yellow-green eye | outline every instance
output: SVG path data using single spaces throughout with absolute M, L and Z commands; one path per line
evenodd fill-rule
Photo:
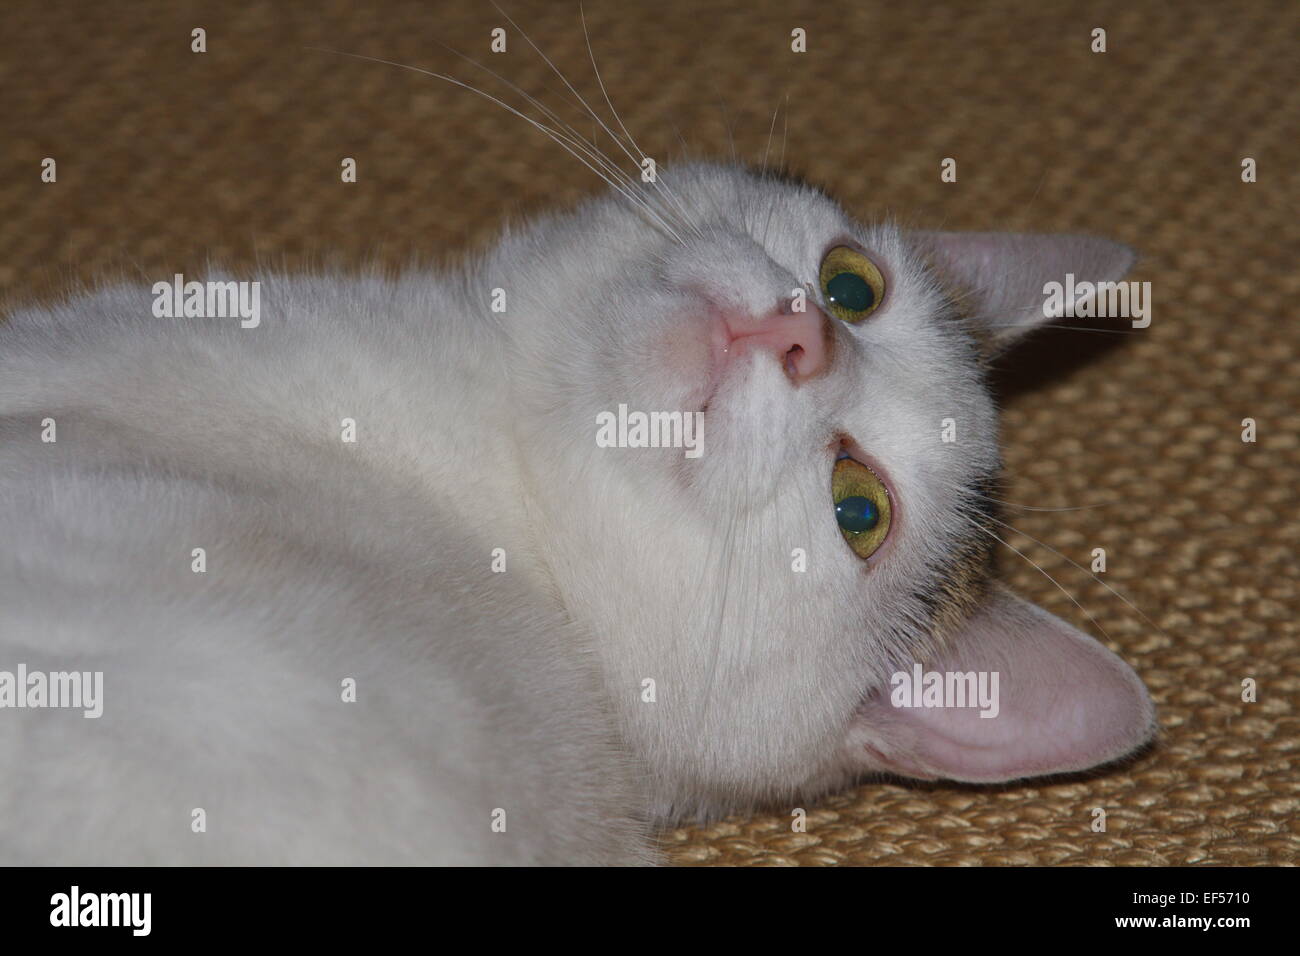
M 829 309 L 836 317 L 846 322 L 857 323 L 875 311 L 884 297 L 885 287 L 883 275 L 875 264 L 864 255 L 847 246 L 836 246 L 825 256 L 820 269 L 820 280 L 822 291 Z
M 841 458 L 835 462 L 832 474 L 832 496 L 835 507 L 837 522 L 846 541 L 859 557 L 866 558 L 876 551 L 887 537 L 892 517 L 892 507 L 886 486 L 871 469 L 851 458 Z

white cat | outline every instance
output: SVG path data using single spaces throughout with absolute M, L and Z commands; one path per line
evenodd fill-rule
M 0 672 L 103 672 L 102 717 L 36 705 L 16 683 L 0 715 L 0 861 L 8 863 L 651 863 L 654 824 L 764 805 L 786 808 L 873 772 L 980 782 L 1079 770 L 1129 754 L 1153 735 L 1153 708 L 1138 677 L 1102 645 L 988 580 L 998 443 L 983 362 L 1043 319 L 1044 282 L 1119 279 L 1133 260 L 1126 246 L 1069 236 L 918 234 L 858 223 L 816 189 L 728 166 L 693 165 L 666 172 L 642 204 L 614 193 L 507 235 L 458 275 L 260 277 L 261 324 L 245 329 L 237 318 L 155 318 L 149 284 L 115 286 L 0 323 Z M 622 406 L 644 412 L 703 412 L 698 458 L 677 447 L 601 447 L 597 421 Z M 1000 700 L 992 718 L 971 707 L 897 707 L 892 676 L 924 671 L 996 673 Z

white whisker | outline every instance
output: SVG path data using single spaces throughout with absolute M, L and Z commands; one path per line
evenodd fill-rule
M 1116 597 L 1164 636 L 1170 637 L 1165 631 L 1127 598 L 1095 574 L 1055 548 L 1013 526 L 996 518 L 991 518 L 998 524 L 1016 533 L 1021 534 L 1036 544 L 1048 550 L 1087 575 Z
M 532 118 L 489 93 L 448 75 L 377 57 L 316 47 L 307 47 L 313 50 L 391 66 L 439 79 L 478 95 L 523 120 L 549 137 L 636 207 L 648 214 L 679 244 L 685 245 L 684 241 L 661 214 L 647 203 L 644 198 L 633 193 L 600 169 L 567 142 L 563 134 Z
M 639 167 L 639 162 L 626 147 L 622 140 L 600 117 L 564 74 L 528 35 L 500 6 L 495 0 L 491 0 L 492 5 L 523 38 L 527 44 L 531 47 L 576 98 L 605 132 L 618 146 L 631 161 Z
M 628 130 L 613 104 L 598 68 L 585 19 L 585 11 L 580 3 L 580 17 L 583 29 L 585 42 L 595 77 L 607 105 L 616 122 L 643 162 L 647 157 Z M 666 182 L 660 183 L 661 176 L 656 175 L 653 183 L 676 207 L 681 224 L 694 230 L 699 237 L 703 239 L 703 235 L 691 220 L 679 197 L 674 193 Z
M 961 516 L 978 530 L 988 535 L 1015 553 L 1037 570 L 1045 577 L 1081 611 L 1085 614 L 1088 618 L 1101 632 L 1110 641 L 1110 636 L 1092 614 L 1062 585 L 1047 571 L 1018 549 L 989 529 L 968 516 Z

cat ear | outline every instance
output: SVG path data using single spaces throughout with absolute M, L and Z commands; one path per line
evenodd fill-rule
M 1136 261 L 1136 252 L 1127 245 L 1101 238 L 1074 235 L 936 232 L 923 232 L 921 241 L 939 272 L 959 294 L 967 295 L 966 310 L 984 327 L 995 350 L 1004 349 L 1023 334 L 1043 324 L 1062 318 L 1066 314 L 1064 296 L 1070 289 L 1066 274 L 1073 274 L 1073 287 L 1082 287 L 1088 295 L 1075 295 L 1076 307 L 1092 295 L 1090 283 L 1119 281 Z M 1061 291 L 1053 297 L 1044 287 L 1049 283 L 1059 283 Z
M 985 783 L 1081 770 L 1125 756 L 1150 739 L 1155 731 L 1154 709 L 1144 685 L 1131 668 L 1099 643 L 1063 621 L 997 585 L 984 605 L 952 640 L 947 656 L 924 667 L 921 673 L 907 672 L 907 682 L 896 676 L 895 685 L 866 701 L 861 736 L 857 739 L 876 768 L 910 777 Z M 901 702 L 924 703 L 913 694 L 924 672 L 987 674 L 985 706 L 952 707 L 895 706 Z

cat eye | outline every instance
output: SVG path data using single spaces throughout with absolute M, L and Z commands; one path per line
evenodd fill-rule
M 829 311 L 838 318 L 849 323 L 858 323 L 876 310 L 883 298 L 885 290 L 884 278 L 880 270 L 868 257 L 848 246 L 836 246 L 825 256 L 820 269 L 820 284 Z
M 887 487 L 870 468 L 849 457 L 841 457 L 835 463 L 832 473 L 832 497 L 835 507 L 836 519 L 842 534 L 852 550 L 861 558 L 867 558 L 879 548 L 888 535 L 892 514 L 892 508 Z

